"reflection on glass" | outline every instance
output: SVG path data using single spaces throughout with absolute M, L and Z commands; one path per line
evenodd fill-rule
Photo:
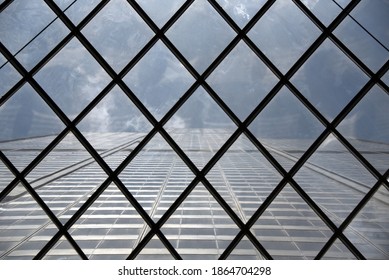
M 136 145 L 140 142 L 147 133 L 151 130 L 152 126 L 139 110 L 135 106 L 124 92 L 117 87 L 110 91 L 101 102 L 79 123 L 78 127 L 85 137 L 112 168 L 116 168 Z
M 358 92 L 365 84 L 368 79 L 366 75 L 344 54 L 330 41 L 326 40 L 307 61 L 292 78 L 292 81 L 301 92 L 328 120 L 332 121 L 343 108 Z
M 57 19 L 36 38 L 23 49 L 16 57 L 23 65 L 27 70 L 30 70 L 54 48 L 69 32 L 65 25 L 58 19 Z
M 167 48 L 164 44 L 158 41 L 154 46 L 130 72 L 124 78 L 124 80 L 130 88 L 154 116 L 159 120 L 164 116 L 167 112 L 193 83 L 194 79 L 173 54 Z
M 199 73 L 202 73 L 221 52 L 234 37 L 234 33 L 228 25 L 210 5 L 206 0 L 200 0 L 194 2 L 176 23 L 166 33 L 168 37 L 182 53 Z
M 5 199 L 0 202 L 0 219 L 1 223 L 0 228 L 1 243 L 0 250 L 0 259 L 32 259 L 44 246 L 47 242 L 47 240 L 41 237 L 46 235 L 45 230 L 46 227 L 52 225 L 45 213 L 25 189 L 23 185 L 19 184 Z M 56 233 L 54 232 L 49 238 L 50 238 Z M 19 191 L 23 188 L 23 192 Z
M 170 206 L 193 180 L 194 176 L 190 170 L 159 134 L 157 134 L 130 163 L 119 176 L 122 182 L 138 201 L 154 221 L 158 221 Z
M 356 54 L 361 61 L 365 63 L 368 67 L 374 71 L 378 71 L 389 58 L 389 52 L 377 42 L 364 30 L 353 20 L 348 16 L 339 26 L 334 32 L 337 37 L 352 51 Z
M 44 102 L 39 95 L 38 95 L 29 84 L 25 85 L 0 107 L 0 149 L 12 162 L 19 169 L 26 167 L 39 152 L 47 146 L 50 142 L 65 126 L 48 106 Z
M 216 0 L 221 6 L 239 26 L 241 29 L 245 26 L 266 2 L 265 0 Z
M 241 219 L 246 222 L 250 219 L 252 215 L 278 184 L 281 180 L 281 176 L 249 140 L 244 136 L 240 136 L 235 142 L 211 170 L 206 176 L 209 181 Z
M 331 236 L 332 232 L 325 224 L 294 190 L 291 186 L 287 185 L 284 188 L 260 217 L 251 229 L 260 242 L 275 259 L 314 259 L 315 257 Z
M 44 257 L 43 260 L 81 260 L 81 258 L 75 250 L 69 241 L 64 237 L 62 237 L 49 251 Z
M 217 259 L 233 239 L 238 232 L 238 228 L 228 215 L 202 184 L 198 184 L 185 200 L 162 227 L 161 230 L 177 251 L 181 255 L 183 259 Z
M 389 48 L 389 40 L 388 31 L 387 27 L 389 23 L 389 1 L 374 1 L 362 0 L 350 14 L 371 33 L 382 43 L 384 44 L 386 48 Z
M 381 76 L 383 77 L 381 78 L 384 83 L 389 87 L 389 71 L 387 71 L 385 75 Z
M 0 98 L 18 82 L 21 78 L 21 76 L 16 70 L 6 59 L 1 53 L 0 55 Z
M 265 259 L 254 246 L 251 242 L 247 237 L 244 237 L 234 249 L 227 258 L 227 260 L 252 260 Z
M 382 186 L 369 201 L 350 224 L 344 232 L 344 233 L 363 255 L 368 259 L 389 259 L 389 246 L 388 242 L 389 238 L 389 219 L 388 215 L 389 207 L 389 193 L 388 189 Z
M 192 95 L 167 123 L 165 127 L 170 133 L 172 137 L 181 148 L 197 166 L 199 168 L 203 168 L 213 154 L 217 151 L 233 132 L 235 125 L 202 87 L 196 90 Z
M 322 259 L 325 260 L 337 260 L 341 259 L 343 260 L 347 259 L 352 260 L 356 260 L 356 258 L 348 249 L 338 238 L 334 243 L 324 255 Z
M 115 185 L 111 184 L 87 210 L 71 228 L 69 232 L 82 249 L 89 259 L 99 260 L 106 259 L 114 260 L 118 259 L 125 260 L 142 237 L 146 234 L 149 229 L 141 217 Z
M 160 240 L 157 236 L 154 236 L 147 244 L 138 255 L 135 259 L 136 260 L 174 260 L 174 258 L 166 248 L 165 246 Z
M 81 44 L 77 39 L 73 39 L 52 59 L 34 76 L 42 87 L 65 113 L 71 119 L 75 118 L 90 101 L 101 92 L 103 88 L 109 81 L 109 76 L 99 65 Z
M 324 128 L 323 126 L 285 86 L 284 86 L 250 125 L 249 129 L 277 160 L 287 169 L 291 168 L 293 165 L 320 134 Z
M 302 0 L 302 1 L 306 7 L 310 9 L 314 14 L 324 25 L 328 26 L 336 17 L 342 11 L 340 7 L 334 1 L 322 0 Z
M 218 94 L 241 120 L 244 120 L 273 87 L 278 80 L 276 77 L 254 53 L 249 49 L 245 43 L 241 42 L 230 53 L 210 76 L 206 81 Z
M 275 65 L 281 72 L 286 73 L 289 69 L 312 43 L 320 33 L 318 28 L 300 11 L 292 1 L 276 1 L 267 12 L 248 33 L 249 36 L 253 41 Z
M 0 40 L 9 51 L 14 54 L 20 50 L 23 47 L 55 18 L 54 12 L 45 4 L 43 0 L 30 1 L 16 0 L 11 3 L 0 15 Z
M 86 0 L 80 1 L 76 0 L 78 1 L 71 1 L 75 3 L 67 9 L 65 13 L 74 24 L 77 25 L 87 16 L 89 12 L 91 12 L 100 1 L 98 0 Z
M 185 0 L 166 0 L 162 1 L 158 0 L 137 0 L 138 3 L 142 8 L 154 22 L 157 26 L 161 28 L 180 7 L 184 4 Z
M 387 171 L 389 167 L 389 122 L 387 110 L 389 107 L 389 96 L 380 87 L 376 86 L 371 89 L 371 90 L 348 115 L 338 127 L 338 131 L 341 132 L 362 155 L 379 171 L 383 173 Z
M 120 71 L 126 65 L 127 65 L 130 61 L 152 37 L 152 32 L 148 26 L 125 0 L 110 1 L 97 16 L 83 29 L 83 33 L 87 38 L 96 48 L 100 52 L 103 57 L 116 71 Z
M 296 174 L 294 178 L 305 191 L 321 208 L 334 223 L 339 226 L 357 205 L 363 197 L 377 181 L 342 144 L 331 134 L 321 145 Z

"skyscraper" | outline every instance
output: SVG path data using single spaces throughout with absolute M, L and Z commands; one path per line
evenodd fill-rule
M 389 259 L 388 187 L 389 121 L 387 117 L 388 93 L 389 41 L 386 32 L 388 13 L 386 1 L 248 1 L 127 1 L 15 1 L 1 2 L 0 29 L 1 49 L 0 150 L 0 258 L 5 259 L 167 259 L 171 258 L 196 259 Z

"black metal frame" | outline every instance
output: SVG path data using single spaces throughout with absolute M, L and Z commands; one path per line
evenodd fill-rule
M 76 27 L 61 9 L 52 0 L 45 0 L 46 3 L 63 23 L 69 28 L 70 33 L 30 71 L 26 70 L 1 42 L 0 51 L 22 76 L 23 78 L 0 99 L 0 107 L 26 83 L 30 84 L 67 127 L 20 173 L 0 150 L 0 158 L 16 177 L 0 194 L 0 202 L 21 182 L 23 185 L 57 227 L 58 232 L 34 258 L 41 259 L 58 241 L 64 235 L 81 257 L 86 260 L 87 257 L 68 231 L 72 226 L 113 181 L 151 229 L 127 258 L 133 260 L 156 234 L 175 259 L 182 258 L 160 230 L 164 224 L 197 185 L 201 182 L 241 230 L 219 258 L 225 260 L 245 235 L 266 259 L 273 258 L 251 232 L 251 228 L 285 186 L 289 183 L 294 189 L 334 233 L 315 258 L 320 259 L 337 239 L 341 240 L 358 259 L 365 259 L 363 255 L 343 233 L 346 228 L 369 200 L 382 185 L 389 189 L 389 184 L 386 179 L 389 175 L 389 170 L 382 174 L 375 169 L 336 129 L 339 124 L 376 83 L 389 95 L 388 86 L 379 79 L 389 70 L 389 61 L 375 74 L 332 33 L 335 29 L 349 14 L 359 4 L 360 0 L 350 2 L 328 27 L 324 26 L 316 16 L 299 0 L 293 0 L 297 7 L 319 28 L 322 33 L 289 70 L 284 76 L 271 61 L 250 39 L 247 34 L 276 1 L 269 0 L 264 5 L 242 30 L 215 0 L 207 0 L 236 33 L 236 36 L 202 74 L 198 73 L 188 61 L 165 35 L 167 31 L 184 13 L 195 0 L 188 0 L 182 6 L 168 21 L 162 28 L 158 27 L 135 0 L 127 1 L 155 33 L 153 37 L 129 63 L 117 74 L 89 41 L 84 36 L 81 31 L 105 6 L 110 0 L 102 0 Z M 330 134 L 334 135 L 363 165 L 378 181 L 369 191 L 338 228 L 331 220 L 298 184 L 293 177 Z M 61 141 L 71 131 L 106 173 L 108 177 L 93 194 L 67 222 L 64 226 L 27 181 L 26 177 Z M 241 134 L 246 136 L 281 174 L 283 178 L 248 221 L 244 223 L 220 195 L 206 178 L 207 174 Z M 195 175 L 194 179 L 159 220 L 155 223 L 121 181 L 118 176 L 135 157 L 157 133 L 161 135 Z M 299 91 L 289 80 L 328 37 L 342 51 L 369 77 L 369 81 L 344 108 L 332 122 L 328 121 Z M 266 106 L 284 85 L 285 85 L 326 128 L 289 171 L 284 169 L 248 129 L 250 124 Z M 73 38 L 78 39 L 85 48 L 108 74 L 112 80 L 72 122 L 34 79 L 34 75 Z M 128 97 L 151 123 L 153 128 L 120 165 L 113 171 L 99 154 L 79 131 L 77 125 L 117 84 Z M 199 87 L 203 87 L 208 93 L 237 126 L 236 130 L 209 161 L 201 171 L 195 165 L 163 127 L 185 102 Z M 207 78 L 240 41 L 244 41 L 280 80 L 247 118 L 242 122 L 207 83 Z M 154 117 L 123 81 L 123 78 L 159 40 L 163 42 L 195 79 L 194 83 L 161 120 L 157 121 Z M 0 7 L 0 11 L 4 10 L 12 1 L 5 1 Z

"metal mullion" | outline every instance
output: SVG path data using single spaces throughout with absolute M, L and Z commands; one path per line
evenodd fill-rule
M 171 254 L 176 260 L 182 260 L 182 258 L 175 248 L 173 247 L 171 243 L 162 232 L 161 232 L 159 228 L 156 233 L 160 240 L 165 246 Z
M 298 8 L 317 26 L 322 32 L 327 28 L 306 5 L 301 2 L 301 0 L 293 0 L 293 1 Z
M 329 240 L 318 254 L 316 257 L 318 259 L 322 258 L 335 241 L 338 238 L 343 240 L 347 239 L 348 240 L 343 234 L 343 232 L 349 225 L 353 220 L 365 206 L 373 197 L 374 195 L 384 183 L 386 181 L 386 177 L 389 176 L 389 170 L 387 170 L 383 176 L 379 178 L 377 182 L 368 192 L 357 205 L 341 224 L 338 229 L 333 235 L 330 240 Z M 342 236 L 342 234 L 344 236 L 341 238 L 339 237 Z
M 0 5 L 0 13 L 4 11 L 2 10 L 4 10 L 15 0 L 6 0 L 1 4 Z

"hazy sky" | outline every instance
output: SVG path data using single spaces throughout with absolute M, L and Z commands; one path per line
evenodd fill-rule
M 357 66 L 330 41 L 326 40 L 291 80 L 296 87 L 330 122 L 365 84 L 369 79 Z M 110 82 L 110 78 L 77 39 L 73 39 L 33 77 L 72 120 Z M 15 0 L 0 16 L 0 40 L 29 71 L 70 31 L 55 16 L 43 1 Z M 206 81 L 242 121 L 247 117 L 279 80 L 244 42 L 240 42 Z M 161 119 L 164 115 L 195 81 L 192 76 L 162 42 L 158 42 L 124 78 L 125 83 L 144 104 L 157 120 Z M 298 58 L 320 34 L 320 30 L 289 0 L 278 0 L 265 15 L 249 32 L 248 36 L 279 69 L 285 74 Z M 153 32 L 136 13 L 125 0 L 115 0 L 110 2 L 82 31 L 115 71 L 119 72 L 153 36 Z M 165 34 L 200 74 L 204 71 L 236 35 L 230 27 L 205 0 L 197 0 Z M 57 133 L 64 127 L 55 115 L 30 86 L 26 84 L 0 107 L 0 141 Z M 250 129 L 260 138 L 314 138 L 324 128 L 285 86 L 251 125 Z M 119 87 L 115 87 L 80 124 L 82 131 L 98 132 L 117 131 L 147 131 L 150 127 L 147 121 Z M 387 112 L 389 96 L 376 85 L 362 102 L 353 110 L 339 127 L 346 136 L 389 143 L 389 123 Z M 224 128 L 235 126 L 203 88 L 199 87 L 188 101 L 167 124 L 168 128 Z M 389 58 L 388 52 L 351 19 L 347 18 L 334 32 L 373 72 L 377 71 Z M 385 46 L 389 48 L 389 1 L 362 1 L 352 15 Z M 236 22 L 242 28 L 265 3 L 261 0 L 219 0 L 218 2 Z M 160 28 L 184 1 L 143 1 L 137 1 Z M 303 1 L 325 25 L 329 25 L 341 10 L 333 1 L 305 0 Z M 8 91 L 21 77 L 16 70 L 0 54 L 0 96 Z M 66 12 L 77 25 L 97 1 L 78 1 Z M 56 20 L 27 47 L 22 49 L 33 37 L 53 20 Z M 63 10 L 73 1 L 56 1 Z M 344 6 L 350 1 L 337 1 Z

